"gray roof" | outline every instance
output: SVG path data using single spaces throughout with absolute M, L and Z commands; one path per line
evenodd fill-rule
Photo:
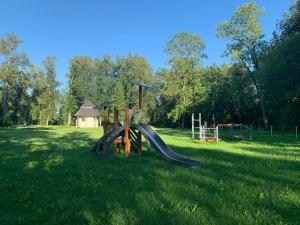
M 80 108 L 95 108 L 96 106 L 91 102 L 87 100 L 85 100 L 84 103 Z
M 96 106 L 92 103 L 89 101 L 85 101 L 83 105 L 81 106 L 79 110 L 75 115 L 76 116 L 100 116 L 99 110 L 95 108 Z
M 99 110 L 94 108 L 80 108 L 78 112 L 74 115 L 77 116 L 100 116 Z

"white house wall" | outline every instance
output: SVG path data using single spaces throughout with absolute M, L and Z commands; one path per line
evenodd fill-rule
M 84 121 L 84 117 L 78 117 L 77 122 L 77 127 L 84 128 L 91 128 L 98 127 L 99 122 L 97 118 L 93 117 L 85 117 L 85 119 Z

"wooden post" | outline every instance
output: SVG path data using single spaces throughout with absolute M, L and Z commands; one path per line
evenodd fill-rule
M 139 109 L 142 110 L 143 109 L 143 105 L 142 90 L 142 86 L 139 86 L 139 94 L 138 92 L 139 98 Z
M 298 136 L 298 127 L 296 125 L 296 139 Z
M 138 137 L 137 143 L 138 141 L 137 145 L 138 143 L 138 155 L 141 156 L 142 154 L 142 136 L 141 132 L 138 132 L 138 133 L 137 137 L 138 135 L 137 139 Z
M 117 143 L 113 143 L 113 154 L 118 154 L 119 152 L 118 144 Z
M 192 140 L 194 140 L 194 113 L 192 113 Z
M 129 110 L 127 106 L 125 109 L 125 152 L 124 150 L 125 154 L 125 157 L 128 157 L 130 153 L 130 146 L 129 131 Z
M 138 148 L 138 155 L 141 156 L 142 152 L 142 133 L 139 131 L 137 135 L 137 140 L 138 144 L 137 142 Z M 139 110 L 142 111 L 143 109 L 143 99 L 142 86 L 139 85 L 138 95 L 139 99 Z M 143 121 L 137 121 L 140 123 Z M 142 120 L 142 118 L 139 119 Z

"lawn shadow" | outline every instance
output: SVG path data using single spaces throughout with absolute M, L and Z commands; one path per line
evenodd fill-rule
M 128 159 L 121 155 L 111 155 L 105 158 L 88 151 L 95 141 L 88 133 L 80 131 L 73 131 L 59 136 L 45 130 L 31 130 L 29 135 L 25 130 L 20 130 L 21 134 L 14 130 L 16 136 L 12 135 L 8 142 L 1 145 L 1 155 L 0 169 L 7 172 L 0 176 L 0 188 L 3 198 L 0 202 L 0 214 L 5 215 L 3 224 L 13 224 L 17 223 L 30 224 L 163 224 L 242 224 L 249 222 L 249 217 L 254 218 L 262 224 L 264 219 L 256 215 L 258 210 L 263 215 L 280 215 L 272 220 L 280 219 L 287 223 L 294 223 L 300 219 L 298 213 L 299 207 L 287 199 L 282 199 L 273 195 L 279 190 L 289 187 L 293 192 L 298 193 L 298 187 L 296 182 L 300 168 L 299 162 L 260 158 L 235 154 L 204 148 L 179 147 L 175 145 L 170 145 L 178 154 L 201 161 L 201 167 L 195 170 L 182 166 L 169 163 L 160 158 L 155 151 L 144 151 L 142 157 L 132 153 Z M 295 177 L 287 176 L 292 172 Z M 260 198 L 262 192 L 266 197 Z M 281 206 L 278 202 L 285 202 Z
M 255 132 L 253 136 L 253 143 L 263 144 L 272 146 L 283 147 L 300 147 L 300 140 L 299 136 L 297 139 L 295 136 L 295 134 L 289 134 L 285 133 L 273 134 L 272 137 L 269 133 L 265 132 L 259 133 L 260 132 Z

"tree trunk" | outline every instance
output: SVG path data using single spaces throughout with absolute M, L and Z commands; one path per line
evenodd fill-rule
M 51 105 L 49 102 L 48 107 L 48 112 L 46 122 L 46 126 L 50 125 L 49 124 L 50 117 L 49 112 Z M 50 93 L 49 92 L 49 94 L 50 94 Z
M 46 124 L 47 127 L 49 124 L 49 115 L 47 115 Z
M 185 126 L 186 113 L 185 111 L 182 115 L 181 127 L 184 128 Z
M 264 94 L 262 88 L 261 90 L 256 81 L 256 80 L 253 75 L 253 71 L 247 66 L 244 59 L 240 57 L 240 59 L 246 69 L 248 70 L 250 77 L 247 78 L 254 84 L 254 85 L 258 93 L 260 100 L 260 109 L 262 114 L 263 124 L 264 122 L 264 127 L 266 128 L 268 124 L 268 121 L 266 116 L 265 109 Z M 257 60 L 254 63 L 255 71 L 259 70 L 259 65 L 257 61 Z M 257 57 L 255 58 L 257 59 Z
M 263 93 L 260 93 L 260 107 L 262 115 L 263 123 L 264 123 L 264 127 L 266 128 L 268 124 L 268 122 L 265 111 L 265 110 L 264 94 Z
M 1 107 L 1 113 L 2 117 L 1 122 L 2 124 L 6 124 L 8 107 L 8 86 L 9 85 L 5 84 L 3 90 L 3 97 Z
M 67 123 L 70 127 L 71 123 L 71 112 L 69 110 L 68 115 L 68 123 Z

